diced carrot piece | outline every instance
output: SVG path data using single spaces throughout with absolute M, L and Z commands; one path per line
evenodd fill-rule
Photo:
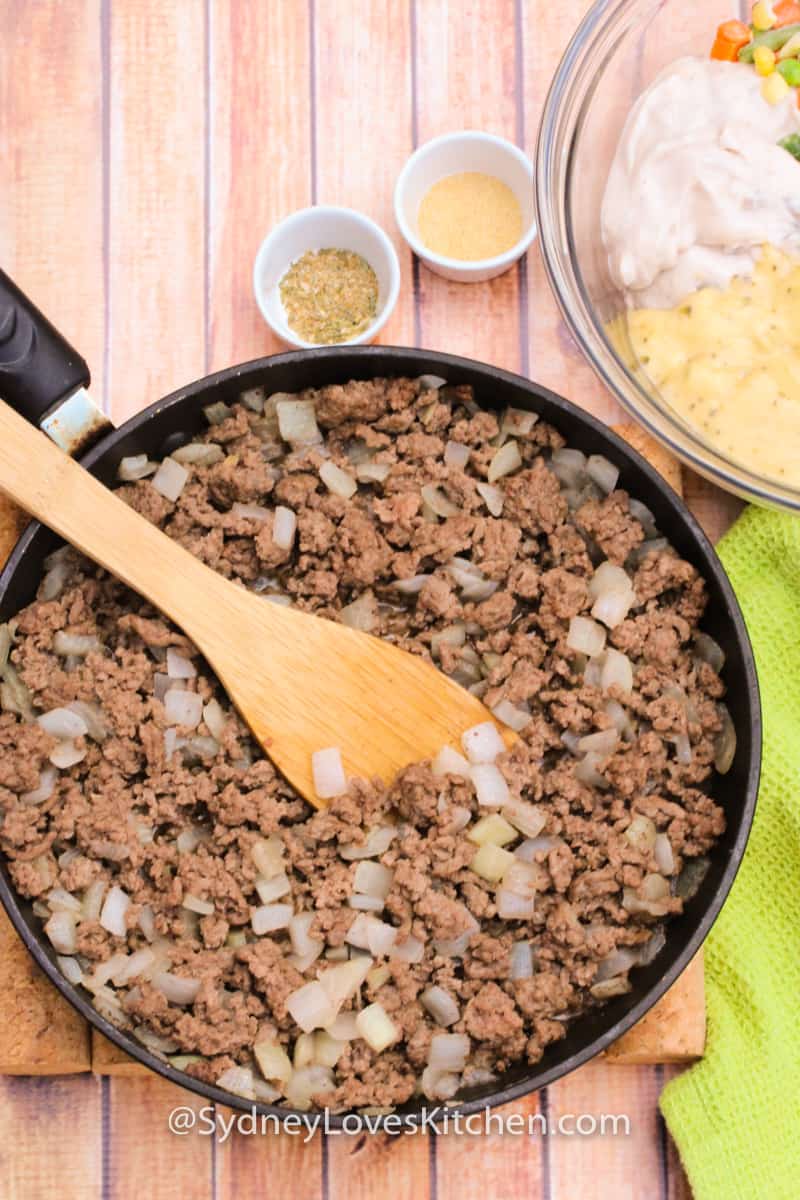
M 752 37 L 750 28 L 739 20 L 731 20 L 721 24 L 718 28 L 715 41 L 711 50 L 710 57 L 715 60 L 737 62 L 739 50 L 749 43 Z
M 790 24 L 800 23 L 800 4 L 795 0 L 780 0 L 772 6 L 776 19 L 774 28 L 780 28 Z

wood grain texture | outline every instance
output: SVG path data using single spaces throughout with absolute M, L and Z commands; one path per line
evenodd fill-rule
M 644 1018 L 605 1052 L 605 1061 L 617 1065 L 669 1063 L 688 1063 L 702 1056 L 706 1035 L 704 974 L 702 952 L 699 952 L 669 990 Z
M 137 0 L 137 4 L 110 4 L 107 37 L 109 103 L 108 224 L 109 330 L 107 343 L 109 411 L 117 424 L 170 390 L 205 373 L 205 88 L 206 36 L 203 3 L 164 4 L 159 0 Z
M 213 1197 L 214 1137 L 196 1131 L 201 1128 L 202 1112 L 214 1110 L 204 1100 L 149 1073 L 147 1078 L 127 1078 L 111 1080 L 103 1084 L 107 1088 L 106 1111 L 107 1132 L 104 1200 L 140 1200 L 143 1194 L 158 1200 L 209 1200 Z M 198 1123 L 195 1131 L 181 1136 L 168 1131 L 169 1113 L 178 1106 L 193 1109 Z
M 69 4 L 28 3 L 0 0 L 0 198 L 0 263 L 78 348 L 91 366 L 98 396 L 103 392 L 104 311 L 100 0 L 70 0 Z
M 90 1074 L 46 1079 L 0 1078 L 0 1171 L 3 1197 L 11 1200 L 103 1200 L 102 1109 L 102 1084 Z
M 129 1056 L 112 1042 L 99 1033 L 96 1029 L 92 1027 L 91 1034 L 91 1069 L 95 1075 L 101 1075 L 150 1078 L 151 1074 L 149 1069 Z
M 312 202 L 312 149 L 310 31 L 310 6 L 296 0 L 272 0 L 269 4 L 230 0 L 217 0 L 209 6 L 209 132 L 208 171 L 209 189 L 208 370 L 284 349 L 262 319 L 254 300 L 251 280 L 253 263 L 260 242 L 277 221 Z
M 268 1197 L 289 1197 L 293 1200 L 317 1200 L 325 1196 L 326 1165 L 324 1155 L 325 1134 L 317 1132 L 307 1141 L 308 1134 L 303 1130 L 296 1134 L 267 1132 L 252 1134 L 235 1132 L 215 1149 L 213 1200 L 264 1200 Z M 219 1112 L 228 1120 L 232 1113 L 222 1107 Z M 350 1190 L 350 1197 L 369 1194 Z
M 436 1139 L 437 1175 L 437 1200 L 486 1200 L 488 1195 L 494 1200 L 511 1200 L 531 1196 L 546 1196 L 549 1178 L 547 1153 L 542 1136 L 538 1132 L 528 1133 L 528 1117 L 542 1114 L 542 1101 L 547 1093 L 538 1093 L 492 1111 L 505 1122 L 513 1117 L 519 1132 L 490 1132 L 478 1135 L 446 1133 Z
M 377 339 L 384 344 L 413 345 L 414 331 L 411 252 L 395 227 L 392 202 L 394 182 L 412 148 L 412 74 L 410 8 L 407 0 L 313 0 L 313 38 L 315 135 L 313 147 L 314 201 L 323 204 L 340 204 L 361 210 L 378 222 L 395 244 L 401 267 L 401 290 L 397 308 Z
M 630 1132 L 613 1135 L 609 1130 L 589 1136 L 557 1135 L 549 1137 L 550 1196 L 555 1200 L 574 1200 L 578 1197 L 600 1197 L 604 1200 L 654 1200 L 658 1195 L 662 1169 L 657 1108 L 660 1081 L 656 1068 L 632 1068 L 617 1071 L 601 1060 L 596 1060 L 567 1076 L 548 1089 L 548 1117 L 551 1122 L 563 1121 L 566 1115 L 590 1114 L 596 1118 L 604 1114 L 629 1117 Z
M 463 5 L 456 0 L 416 0 L 414 42 L 417 66 L 415 96 L 415 128 L 419 145 L 444 132 L 465 129 L 481 129 L 515 141 L 519 123 L 515 29 L 515 6 L 512 0 L 479 0 Z M 445 280 L 419 265 L 418 282 L 420 344 L 429 348 L 457 353 L 516 371 L 521 365 L 520 269 L 516 268 L 479 286 Z

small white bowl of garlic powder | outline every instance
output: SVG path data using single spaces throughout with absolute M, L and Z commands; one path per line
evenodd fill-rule
M 442 135 L 422 145 L 409 159 L 397 179 L 394 196 L 394 210 L 399 229 L 415 254 L 430 270 L 452 281 L 480 282 L 504 273 L 526 252 L 536 234 L 533 194 L 533 167 L 527 156 L 514 144 L 502 138 L 477 130 Z

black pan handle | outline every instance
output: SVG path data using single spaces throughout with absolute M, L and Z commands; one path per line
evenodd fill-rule
M 78 389 L 89 385 L 90 375 L 86 362 L 4 272 L 0 269 L 0 397 L 36 426 L 56 404 Z

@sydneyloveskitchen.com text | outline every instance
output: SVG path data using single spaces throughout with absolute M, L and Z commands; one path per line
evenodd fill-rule
M 309 1142 L 318 1132 L 333 1136 L 354 1136 L 366 1133 L 411 1134 L 426 1132 L 438 1135 L 473 1136 L 487 1135 L 561 1137 L 628 1136 L 631 1131 L 630 1117 L 625 1114 L 564 1113 L 548 1116 L 542 1113 L 497 1113 L 488 1108 L 466 1114 L 443 1106 L 422 1109 L 416 1114 L 402 1115 L 398 1113 L 349 1113 L 333 1119 L 329 1110 L 314 1113 L 277 1115 L 260 1113 L 254 1108 L 246 1112 L 229 1113 L 209 1105 L 198 1108 L 182 1104 L 169 1113 L 168 1128 L 179 1137 L 191 1134 L 214 1137 L 222 1144 L 235 1132 L 246 1137 L 282 1133 Z

